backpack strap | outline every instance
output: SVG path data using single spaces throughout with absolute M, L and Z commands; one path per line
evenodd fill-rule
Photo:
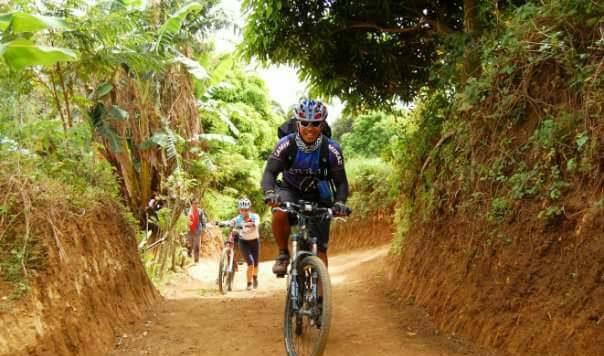
M 323 138 L 320 149 L 320 160 L 319 164 L 321 172 L 320 177 L 326 181 L 329 177 L 329 141 L 328 137 L 324 135 Z
M 288 146 L 286 150 L 286 160 L 285 169 L 287 170 L 291 167 L 296 156 L 298 151 L 297 146 L 295 140 L 295 134 L 289 134 L 288 137 L 289 141 L 290 141 Z

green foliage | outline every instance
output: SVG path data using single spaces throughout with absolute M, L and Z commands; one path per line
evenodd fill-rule
M 0 131 L 5 132 L 5 140 L 9 139 L 13 141 L 13 145 L 0 144 L 0 151 L 16 160 L 19 155 L 19 161 L 31 163 L 32 176 L 42 179 L 52 179 L 70 186 L 76 193 L 74 202 L 80 202 L 84 207 L 88 198 L 96 201 L 96 197 L 108 194 L 116 198 L 118 194 L 118 188 L 110 165 L 96 155 L 87 125 L 83 124 L 78 125 L 66 132 L 62 129 L 61 123 L 57 120 L 39 120 L 35 118 L 31 118 L 20 124 L 9 118 L 0 119 Z
M 444 55 L 439 48 L 440 40 L 448 33 L 462 30 L 463 14 L 461 1 L 404 2 L 388 1 L 333 2 L 317 1 L 260 1 L 248 0 L 242 5 L 249 13 L 244 32 L 244 52 L 249 58 L 257 57 L 261 60 L 294 65 L 301 68 L 301 76 L 310 82 L 314 91 L 329 96 L 338 96 L 352 105 L 368 105 L 387 106 L 398 99 L 411 101 L 429 81 L 431 65 Z
M 203 6 L 198 2 L 190 2 L 179 9 L 167 19 L 163 25 L 159 28 L 159 34 L 157 44 L 161 43 L 163 37 L 173 35 L 179 31 L 183 25 L 184 21 L 188 14 L 197 12 L 202 9 Z
M 552 1 L 545 3 L 530 2 L 503 12 L 477 40 L 480 44 L 482 68 L 481 74 L 460 86 L 460 78 L 453 60 L 436 67 L 443 90 L 428 92 L 417 100 L 410 114 L 399 122 L 388 157 L 396 165 L 401 185 L 401 196 L 404 206 L 398 208 L 397 215 L 400 222 L 423 217 L 430 221 L 458 211 L 480 217 L 494 224 L 500 224 L 514 214 L 534 206 L 539 213 L 535 215 L 549 225 L 565 219 L 568 192 L 576 190 L 588 182 L 598 182 L 601 166 L 594 152 L 602 149 L 598 139 L 603 129 L 598 119 L 602 112 L 603 85 L 594 66 L 601 66 L 602 56 L 599 27 L 604 19 L 604 7 L 590 1 Z M 404 231 L 398 231 L 396 242 L 404 242 Z M 451 37 L 447 46 L 456 46 L 457 39 Z
M 510 207 L 508 201 L 504 198 L 498 197 L 492 200 L 490 210 L 488 214 L 488 219 L 494 222 L 501 223 L 510 211 Z
M 175 62 L 183 64 L 188 71 L 195 79 L 199 80 L 203 80 L 207 79 L 208 75 L 206 70 L 197 62 L 179 54 L 174 60 Z
M 218 58 L 209 58 L 206 64 L 211 72 L 209 82 L 198 83 L 198 93 L 200 97 L 202 113 L 202 123 L 205 130 L 204 138 L 215 138 L 207 142 L 209 146 L 209 156 L 213 167 L 212 180 L 205 198 L 209 213 L 219 219 L 231 218 L 237 212 L 235 204 L 238 198 L 245 196 L 252 200 L 253 207 L 261 216 L 269 212 L 262 200 L 263 196 L 259 184 L 266 159 L 272 150 L 277 139 L 277 127 L 286 119 L 274 112 L 264 82 L 256 76 L 245 73 L 243 65 L 229 55 Z M 218 203 L 216 199 L 225 200 Z
M 332 138 L 337 142 L 341 142 L 343 135 L 352 131 L 353 127 L 354 120 L 354 116 L 345 114 L 336 121 L 331 125 L 332 131 Z
M 438 91 L 433 94 L 419 97 L 414 105 L 414 109 L 404 114 L 396 121 L 395 134 L 389 147 L 389 152 L 385 153 L 387 159 L 393 162 L 399 173 L 398 179 L 401 183 L 401 191 L 410 198 L 414 195 L 413 191 L 417 186 L 418 181 L 425 181 L 426 177 L 419 174 L 424 164 L 433 152 L 434 146 L 440 138 L 444 130 L 443 126 L 451 111 L 451 95 L 445 91 Z M 429 165 L 427 170 L 424 174 L 434 174 L 435 170 L 434 165 Z M 422 185 L 417 188 L 422 189 Z M 413 204 L 410 200 L 409 204 Z
M 66 23 L 63 19 L 52 17 L 26 13 L 21 11 L 0 15 L 0 31 L 9 31 L 15 34 L 27 32 L 32 33 L 38 32 L 38 31 L 51 28 L 54 29 L 69 29 Z
M 382 112 L 373 112 L 368 114 L 364 114 L 354 119 L 351 131 L 342 135 L 340 142 L 347 156 L 359 156 L 372 157 L 381 156 L 384 151 L 387 150 L 391 139 L 395 133 L 395 121 L 394 116 L 386 114 Z
M 514 174 L 510 176 L 508 182 L 511 192 L 511 196 L 515 199 L 529 198 L 534 196 L 541 188 L 543 184 L 543 179 L 538 170 L 530 170 L 521 165 L 521 167 Z
M 353 210 L 355 216 L 366 217 L 372 213 L 381 210 L 386 210 L 390 209 L 394 206 L 397 195 L 396 187 L 393 180 L 394 174 L 394 169 L 391 165 L 378 158 L 370 158 L 360 157 L 347 160 L 346 165 L 346 169 L 350 187 L 351 194 L 349 198 L 348 204 Z
M 18 71 L 28 67 L 39 65 L 46 66 L 50 66 L 58 62 L 71 61 L 77 59 L 77 54 L 69 49 L 52 47 L 37 45 L 32 41 L 20 39 L 5 43 L 0 46 L 0 54 L 9 65 L 14 69 Z
M 66 48 L 61 48 L 39 45 L 30 38 L 32 34 L 45 29 L 68 29 L 64 20 L 58 18 L 50 17 L 22 12 L 14 12 L 8 14 L 0 15 L 0 30 L 2 34 L 3 43 L 0 46 L 0 54 L 8 65 L 13 69 L 19 71 L 25 68 L 39 65 L 44 66 L 50 66 L 56 63 L 76 60 L 78 56 L 76 52 Z
M 87 127 L 75 128 L 65 136 L 58 122 L 29 119 L 22 125 L 17 125 L 4 117 L 0 122 L 0 158 L 0 189 L 4 193 L 0 209 L 0 278 L 14 286 L 10 298 L 19 298 L 28 292 L 33 278 L 46 267 L 46 243 L 42 240 L 45 233 L 60 233 L 54 230 L 43 231 L 54 227 L 48 224 L 55 216 L 53 212 L 59 210 L 63 214 L 76 214 L 65 209 L 90 209 L 100 202 L 118 199 L 118 188 L 114 177 L 108 164 L 95 158 L 90 149 L 86 149 L 86 142 L 90 143 Z M 62 253 L 59 245 L 58 254 Z

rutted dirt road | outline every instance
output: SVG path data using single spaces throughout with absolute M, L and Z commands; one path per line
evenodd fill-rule
M 283 355 L 282 327 L 285 280 L 274 278 L 270 271 L 272 263 L 262 263 L 260 274 L 260 287 L 253 291 L 244 291 L 245 283 L 243 273 L 237 273 L 236 290 L 226 296 L 218 295 L 215 283 L 217 262 L 208 260 L 190 268 L 188 276 L 180 276 L 174 279 L 163 293 L 166 299 L 157 309 L 116 339 L 116 347 L 111 355 Z M 387 251 L 386 247 L 336 256 L 330 259 L 330 273 L 334 291 L 334 314 L 326 355 L 391 355 L 414 356 L 457 355 L 494 355 L 493 353 L 478 349 L 450 335 L 445 335 L 436 330 L 425 313 L 415 306 L 401 308 L 390 305 L 384 289 L 383 267 Z

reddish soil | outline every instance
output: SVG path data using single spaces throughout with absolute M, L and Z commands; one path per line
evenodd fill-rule
M 515 355 L 604 355 L 604 214 L 602 208 L 587 208 L 603 196 L 601 192 L 597 194 L 578 193 L 567 201 L 565 216 L 553 226 L 535 218 L 541 207 L 526 205 L 506 223 L 496 226 L 487 223 L 477 215 L 459 211 L 455 214 L 427 224 L 416 224 L 406 238 L 404 250 L 400 258 L 394 258 L 395 267 L 387 277 L 396 287 L 402 301 L 413 301 L 426 309 L 435 319 L 437 325 L 445 330 L 463 335 L 483 345 L 498 348 Z
M 276 279 L 270 271 L 272 262 L 261 263 L 260 288 L 252 291 L 241 290 L 245 284 L 243 273 L 238 273 L 235 290 L 225 296 L 219 295 L 214 283 L 217 261 L 208 260 L 189 269 L 190 276 L 177 276 L 163 293 L 167 298 L 155 311 L 151 312 L 132 329 L 124 329 L 116 339 L 116 348 L 112 355 L 283 355 L 282 323 L 285 284 L 284 279 Z M 389 303 L 385 291 L 383 269 L 387 248 L 378 248 L 333 257 L 330 261 L 330 271 L 334 292 L 334 308 L 333 323 L 325 355 L 383 355 L 416 356 L 441 355 L 473 355 L 488 356 L 494 353 L 472 347 L 456 337 L 442 333 L 435 329 L 428 316 L 420 309 L 414 306 L 398 308 Z
M 54 228 L 40 215 L 36 215 L 35 233 L 43 244 L 47 255 L 45 266 L 33 277 L 31 293 L 19 301 L 11 302 L 4 301 L 6 308 L 0 308 L 0 355 L 100 355 L 113 346 L 115 331 L 126 326 L 130 320 L 141 317 L 148 306 L 157 301 L 159 296 L 147 277 L 137 253 L 136 241 L 132 230 L 119 213 L 119 208 L 111 203 L 96 206 L 84 211 L 72 211 L 68 208 L 60 209 L 55 201 L 54 206 L 61 213 L 53 215 Z M 0 298 L 10 291 L 0 286 Z M 53 207 L 39 206 L 40 211 L 50 211 Z

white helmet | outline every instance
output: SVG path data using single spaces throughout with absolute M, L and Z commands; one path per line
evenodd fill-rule
M 249 199 L 245 198 L 241 198 L 240 200 L 239 198 L 237 205 L 238 209 L 250 209 L 251 207 L 251 202 Z

